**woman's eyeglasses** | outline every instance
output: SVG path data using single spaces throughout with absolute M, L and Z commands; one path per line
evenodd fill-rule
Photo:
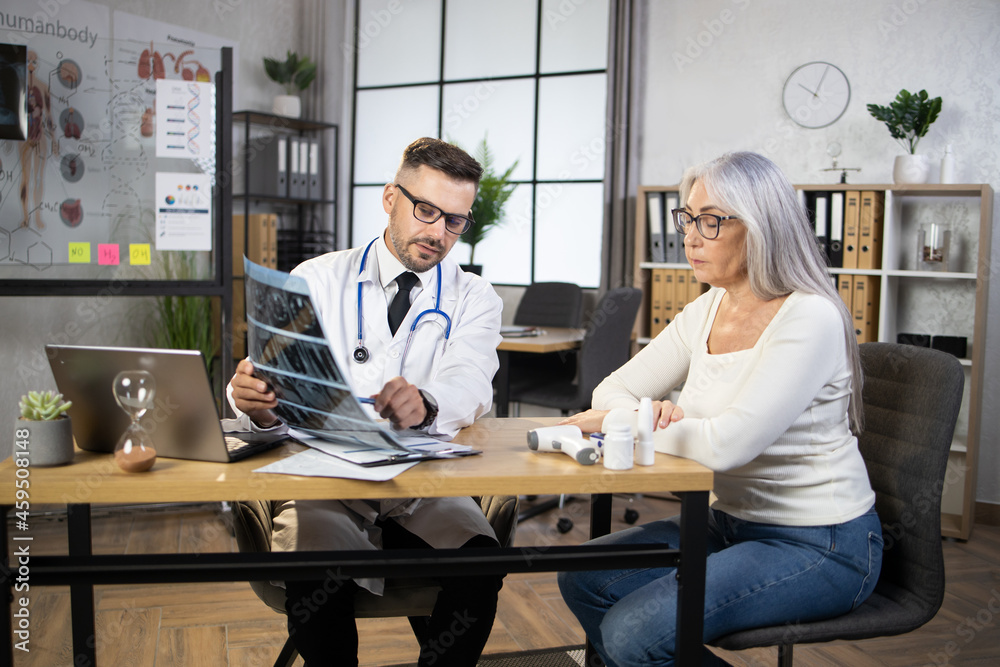
M 691 225 L 694 224 L 701 235 L 705 238 L 710 240 L 718 237 L 723 220 L 738 219 L 738 216 L 720 216 L 712 214 L 704 213 L 697 216 L 693 216 L 687 211 L 683 209 L 673 209 L 671 212 L 675 228 L 680 234 L 685 235 L 687 234 Z

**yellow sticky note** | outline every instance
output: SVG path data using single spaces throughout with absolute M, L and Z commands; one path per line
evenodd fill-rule
M 91 247 L 89 242 L 68 242 L 68 259 L 69 263 L 91 263 Z
M 139 244 L 129 244 L 129 252 L 130 264 L 135 265 L 149 265 L 151 262 L 150 244 L 146 243 Z

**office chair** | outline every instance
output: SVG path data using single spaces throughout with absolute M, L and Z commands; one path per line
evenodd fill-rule
M 522 296 L 514 315 L 513 325 L 521 326 L 577 328 L 582 327 L 583 301 L 583 291 L 577 284 L 562 282 L 537 282 L 529 285 Z M 576 371 L 575 351 L 543 354 L 512 352 L 508 355 L 509 381 L 511 387 L 523 387 L 532 386 L 553 378 L 572 378 Z
M 592 393 L 600 382 L 629 359 L 633 326 L 641 301 L 642 291 L 638 288 L 623 287 L 607 291 L 591 317 L 579 352 L 576 378 L 556 378 L 540 384 L 511 386 L 510 401 L 559 409 L 565 415 L 590 408 Z M 554 508 L 564 506 L 567 497 L 562 496 L 532 508 L 521 515 L 519 521 L 527 519 Z M 558 520 L 557 529 L 564 534 L 572 528 L 572 521 L 564 517 Z M 626 518 L 634 522 L 639 516 L 632 510 Z
M 425 578 L 387 579 L 383 596 L 379 596 L 362 589 L 357 592 L 355 610 L 357 618 L 393 617 L 398 616 L 417 617 L 430 615 L 440 589 L 432 580 Z M 250 500 L 232 502 L 234 533 L 240 552 L 271 552 L 274 510 L 281 501 Z M 517 515 L 517 496 L 483 496 L 476 498 L 503 548 L 513 545 Z M 250 586 L 259 598 L 278 613 L 284 614 L 285 590 L 271 581 L 250 581 Z M 291 667 L 298 655 L 291 639 L 287 639 L 273 667 Z
M 935 616 L 943 599 L 945 583 L 940 521 L 940 503 L 949 451 L 964 389 L 964 371 L 955 357 L 933 349 L 889 343 L 865 343 L 860 346 L 864 376 L 863 397 L 865 425 L 858 441 L 876 497 L 876 508 L 882 523 L 885 546 L 879 579 L 873 594 L 857 608 L 837 618 L 741 631 L 712 641 L 711 645 L 730 651 L 777 645 L 779 667 L 792 667 L 792 645 L 840 640 L 854 640 L 903 634 L 915 630 Z
M 560 282 L 539 282 L 528 285 L 515 311 L 514 324 L 528 326 L 577 328 L 581 326 L 583 310 L 583 297 L 582 290 L 577 284 Z
M 590 320 L 580 348 L 577 378 L 573 379 L 560 379 L 528 387 L 511 387 L 511 400 L 558 409 L 565 415 L 590 408 L 592 392 L 600 382 L 629 359 L 630 353 L 632 328 L 640 305 L 642 291 L 638 288 L 623 287 L 610 290 L 605 294 Z

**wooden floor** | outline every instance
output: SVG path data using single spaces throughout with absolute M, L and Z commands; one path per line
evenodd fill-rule
M 244 582 L 164 586 L 103 586 L 96 588 L 98 665 L 149 667 L 250 667 L 271 665 L 286 637 L 284 619 L 261 603 Z M 795 648 L 798 667 L 952 665 L 1000 665 L 1000 527 L 977 526 L 970 542 L 945 541 L 947 592 L 941 612 L 923 628 L 902 637 Z M 236 549 L 220 511 L 213 507 L 197 506 L 138 511 L 109 508 L 93 520 L 95 553 L 143 553 L 227 551 Z M 582 631 L 560 598 L 553 573 L 508 575 L 501 593 L 498 614 L 486 651 L 491 654 L 583 644 Z M 72 666 L 68 588 L 35 588 L 30 590 L 31 634 L 29 653 L 16 652 L 14 665 L 46 667 Z M 362 665 L 377 666 L 413 663 L 418 650 L 406 619 L 359 620 Z M 589 509 L 585 501 L 572 501 L 562 510 L 538 516 L 518 526 L 516 545 L 537 547 L 578 543 L 587 537 Z M 31 518 L 32 554 L 66 553 L 65 525 L 58 513 Z M 677 513 L 677 502 L 648 496 L 634 499 L 615 498 L 615 529 L 622 528 L 625 508 L 637 510 L 641 522 Z M 734 665 L 772 665 L 777 661 L 773 648 L 720 654 Z M 563 535 L 554 528 L 558 516 L 572 518 L 575 527 Z

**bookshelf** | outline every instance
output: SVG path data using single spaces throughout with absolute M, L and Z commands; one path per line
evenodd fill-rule
M 876 192 L 882 204 L 881 247 L 870 268 L 830 267 L 831 279 L 869 277 L 878 290 L 872 341 L 895 342 L 901 333 L 955 336 L 968 340 L 967 354 L 960 360 L 966 371 L 966 388 L 947 470 L 942 501 L 942 536 L 968 540 L 973 526 L 983 387 L 984 345 L 978 343 L 985 340 L 994 190 L 987 184 L 924 185 L 812 184 L 796 186 L 805 202 L 817 194 L 841 193 L 845 200 L 851 193 Z M 633 284 L 642 288 L 645 296 L 635 326 L 636 346 L 649 342 L 652 310 L 651 299 L 654 271 L 661 269 L 688 269 L 686 262 L 650 262 L 651 254 L 648 200 L 651 193 L 678 193 L 678 186 L 640 186 L 637 193 Z M 917 230 L 922 223 L 944 220 L 950 224 L 952 244 L 949 271 L 922 271 L 917 264 Z
M 237 164 L 241 171 L 234 179 L 233 251 L 233 356 L 238 360 L 245 356 L 246 330 L 242 257 L 244 253 L 255 263 L 287 272 L 306 259 L 336 249 L 337 184 L 336 171 L 339 147 L 339 125 L 319 121 L 285 117 L 263 112 L 245 110 L 233 112 L 233 121 L 240 129 Z

